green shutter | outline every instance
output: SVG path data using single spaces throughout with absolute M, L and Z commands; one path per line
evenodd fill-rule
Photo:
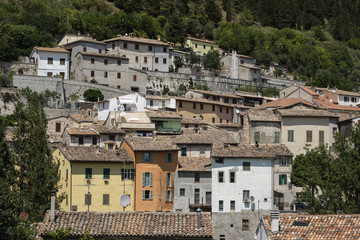
M 142 193 L 142 199 L 145 200 L 145 190 L 143 190 Z
M 124 170 L 126 169 L 121 169 L 121 177 L 123 181 L 124 179 Z
M 154 191 L 150 190 L 150 200 L 154 199 L 153 198 L 153 192 Z
M 146 161 L 145 160 L 145 154 L 147 153 L 142 153 L 142 162 Z
M 170 187 L 174 186 L 173 185 L 173 173 L 170 173 Z
M 282 175 L 279 175 L 279 185 L 282 185 Z
M 173 199 L 173 191 L 171 189 L 170 194 L 170 200 L 172 203 Z
M 108 168 L 104 168 L 103 171 L 103 179 L 110 179 L 110 169 Z
M 171 153 L 171 162 L 174 162 L 174 153 Z
M 150 153 L 150 162 L 153 162 L 153 153 Z
M 256 142 L 260 142 L 260 132 L 255 132 L 254 135 L 254 141 Z
M 284 185 L 288 184 L 287 183 L 287 175 L 284 175 L 283 179 L 284 177 Z
M 165 191 L 165 201 L 168 202 L 169 200 L 169 191 Z
M 169 162 L 168 155 L 168 153 L 165 153 L 165 161 L 168 162 Z
M 91 179 L 92 177 L 92 168 L 86 168 L 86 179 Z
M 324 143 L 324 131 L 320 130 L 319 133 L 319 141 L 320 143 Z
M 170 174 L 166 173 L 166 187 L 169 187 L 169 182 L 170 178 L 169 180 L 169 175 Z
M 142 185 L 145 186 L 145 172 L 143 172 Z
M 150 173 L 150 187 L 152 187 L 153 181 L 153 175 L 154 174 Z

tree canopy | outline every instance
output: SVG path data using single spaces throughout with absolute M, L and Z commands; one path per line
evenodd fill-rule
M 99 90 L 93 89 L 89 89 L 87 90 L 83 93 L 83 97 L 84 97 L 86 101 L 94 102 L 101 101 L 105 98 L 104 97 L 101 91 Z

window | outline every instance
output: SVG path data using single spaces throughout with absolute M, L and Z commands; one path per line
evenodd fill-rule
M 179 108 L 182 108 L 182 101 L 179 101 Z
M 187 156 L 187 148 L 181 148 L 181 156 Z
M 196 188 L 194 190 L 194 204 L 200 204 L 200 189 Z
M 292 158 L 290 157 L 282 157 L 280 161 L 281 161 L 281 166 L 284 166 L 291 165 L 292 161 Z
M 185 188 L 180 188 L 180 192 L 179 195 L 180 197 L 185 196 Z
M 139 92 L 139 87 L 131 87 L 131 91 L 135 92 Z
M 61 130 L 61 123 L 56 123 L 56 132 L 60 132 Z
M 212 111 L 215 111 L 215 105 L 212 105 Z
M 117 85 L 117 88 L 120 89 L 121 89 L 121 85 Z
M 215 118 L 212 118 L 212 123 L 215 123 Z
M 53 64 L 53 58 L 48 58 L 48 64 L 51 65 Z
M 260 132 L 254 132 L 254 141 L 256 142 L 260 142 Z
M 117 73 L 117 78 L 120 79 L 121 77 L 121 73 Z
M 172 202 L 173 200 L 173 191 L 171 190 L 167 190 L 165 193 L 165 201 L 168 202 Z
M 196 109 L 196 102 L 193 102 L 193 109 Z
M 223 200 L 219 200 L 219 212 L 222 212 L 223 210 Z
M 162 101 L 162 108 L 165 108 L 165 101 Z
M 113 42 L 112 47 L 113 51 L 115 48 L 115 44 Z
M 351 102 L 356 103 L 357 102 L 357 98 L 353 97 L 351 97 Z
M 163 52 L 167 52 L 167 48 L 165 47 L 163 47 Z
M 203 110 L 203 103 L 200 103 L 200 109 Z
M 103 171 L 103 179 L 110 179 L 110 169 L 108 168 L 104 168 Z
M 91 205 L 91 194 L 85 194 L 85 205 Z
M 108 76 L 108 72 L 104 72 L 104 78 L 107 78 Z
M 242 231 L 249 231 L 249 220 L 247 219 L 242 219 Z
M 173 185 L 173 173 L 166 173 L 166 187 L 172 187 Z
M 92 168 L 86 168 L 85 171 L 85 175 L 86 179 L 91 179 L 92 177 Z
M 79 137 L 78 141 L 79 139 L 79 145 L 83 145 L 83 137 Z
M 219 240 L 225 240 L 225 235 L 220 235 L 220 236 Z
M 197 48 L 197 44 L 195 44 L 195 48 Z
M 102 51 L 101 48 L 100 50 L 99 48 L 98 53 L 100 53 L 101 55 Z
M 145 200 L 152 200 L 153 198 L 153 191 L 151 190 L 143 190 L 143 195 L 142 199 Z
M 86 52 L 87 50 L 87 48 L 85 47 L 83 47 L 83 52 Z
M 152 173 L 148 172 L 143 172 L 142 184 L 144 188 L 144 186 L 148 186 L 152 187 L 153 175 Z
M 279 185 L 286 185 L 287 183 L 287 175 L 285 174 L 281 174 L 283 175 L 279 175 Z
M 127 43 L 123 43 L 123 48 L 126 49 L 127 49 Z
M 228 115 L 229 112 L 229 108 L 226 108 L 226 112 Z
M 144 152 L 142 155 L 142 161 L 145 162 L 152 162 L 153 160 L 153 154 L 148 152 Z
M 135 62 L 138 62 L 138 56 L 135 57 Z
M 218 174 L 218 181 L 219 183 L 223 183 L 224 181 L 224 172 L 219 171 Z
M 155 57 L 155 63 L 158 63 L 159 61 L 158 57 Z
M 211 192 L 206 192 L 206 204 L 209 205 L 211 204 Z
M 148 50 L 151 51 L 152 51 L 152 46 L 150 46 L 152 45 L 148 46 Z
M 117 60 L 117 65 L 120 66 L 121 66 L 121 60 Z
M 137 75 L 133 75 L 133 81 L 136 81 L 137 79 Z
M 275 138 L 274 142 L 277 143 L 281 142 L 280 141 L 280 132 L 275 132 Z
M 222 106 L 220 106 L 220 111 L 222 114 Z
M 231 200 L 230 203 L 230 210 L 231 212 L 235 212 L 235 200 Z
M 153 100 L 150 100 L 150 107 L 153 107 Z
M 205 156 L 205 149 L 200 149 L 200 156 Z
M 243 162 L 243 171 L 250 171 L 251 165 L 251 163 L 249 162 Z
M 110 150 L 114 150 L 114 144 L 110 143 L 107 144 L 107 149 Z
M 94 58 L 91 58 L 91 64 L 94 64 L 95 60 Z
M 194 173 L 194 182 L 196 183 L 200 183 L 200 173 Z
M 60 65 L 65 65 L 65 58 L 60 58 Z
M 50 77 L 52 77 L 53 73 L 51 72 L 47 72 L 47 76 Z
M 215 163 L 223 164 L 224 163 L 224 159 L 222 158 L 215 158 Z
M 206 45 L 203 45 L 203 48 L 206 49 Z
M 109 194 L 103 194 L 103 205 L 109 205 Z
M 244 64 L 244 61 L 243 60 L 239 61 L 242 63 L 240 64 Z
M 68 180 L 68 169 L 66 169 L 66 180 Z
M 147 57 L 144 57 L 144 62 L 147 63 Z
M 344 102 L 349 102 L 349 97 L 344 97 Z
M 220 123 L 222 123 L 222 119 L 220 119 Z
M 337 132 L 337 127 L 334 127 L 332 132 L 333 134 L 333 136 L 335 136 Z
M 139 50 L 139 45 L 137 44 L 135 44 L 135 50 Z
M 235 183 L 235 172 L 230 172 L 230 183 Z
M 174 154 L 172 153 L 166 153 L 165 160 L 167 162 L 174 162 Z
M 122 180 L 129 179 L 133 180 L 135 175 L 135 173 L 134 169 L 121 169 L 121 172 Z
M 104 61 L 104 65 L 108 65 L 108 60 L 106 58 Z
M 319 143 L 324 143 L 324 132 L 325 131 L 321 130 L 319 132 Z
M 306 142 L 312 142 L 312 132 L 313 131 L 310 130 L 306 131 Z
M 288 130 L 288 142 L 294 142 L 294 130 Z
M 94 77 L 95 76 L 95 72 L 93 71 L 91 71 L 91 77 Z
M 68 206 L 68 195 L 66 195 L 66 206 Z
M 167 59 L 165 58 L 163 58 L 163 64 L 166 64 L 167 63 Z
M 92 145 L 97 145 L 97 138 L 95 135 L 92 139 Z
M 250 191 L 248 190 L 243 190 L 243 202 L 250 202 Z

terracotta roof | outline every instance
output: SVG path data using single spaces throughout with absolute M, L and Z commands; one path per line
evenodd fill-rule
M 207 43 L 216 45 L 216 42 L 207 40 L 205 39 L 200 39 L 191 37 L 187 37 L 185 38 L 191 40 L 195 41 Z
M 360 108 L 356 106 L 348 106 L 340 105 L 329 102 L 329 100 L 321 96 L 319 96 L 318 99 L 313 99 L 320 107 L 324 109 L 335 110 L 353 111 L 360 111 Z
M 233 98 L 241 99 L 243 97 L 233 94 L 220 93 L 216 92 L 207 90 L 200 90 L 194 89 L 196 90 L 190 90 L 197 93 L 206 94 L 204 95 L 220 96 L 226 97 Z
M 258 148 L 254 145 L 246 145 L 242 144 L 234 146 L 229 146 L 225 147 L 224 144 L 215 144 L 212 150 L 212 157 L 217 157 L 240 158 L 274 158 L 277 156 L 294 156 L 290 151 L 285 145 L 281 144 L 259 144 Z
M 147 116 L 151 118 L 168 118 L 177 119 L 181 119 L 181 118 L 180 114 L 176 112 L 166 111 L 162 111 L 158 110 L 160 111 L 146 111 Z
M 281 120 L 278 114 L 277 114 L 272 110 L 248 110 L 246 112 L 251 122 L 252 121 L 258 121 L 265 122 L 263 121 L 274 122 L 280 122 Z
M 301 86 L 299 87 L 308 93 L 313 96 L 319 96 L 319 94 L 317 93 L 309 87 L 305 86 Z
M 60 151 L 64 154 L 69 161 L 92 162 L 125 162 L 129 163 L 133 162 L 133 160 L 124 149 L 120 148 L 117 150 L 106 150 L 105 148 L 101 148 L 92 146 L 87 147 L 79 146 L 67 146 L 65 147 L 59 147 Z
M 85 116 L 81 114 L 71 113 L 69 114 L 68 115 L 68 116 L 77 122 L 92 122 L 94 121 L 92 117 L 91 119 L 91 116 L 85 115 Z
M 168 141 L 168 138 L 160 137 L 127 137 L 124 139 L 129 145 L 133 151 L 178 151 L 179 149 L 177 146 L 170 141 Z
M 311 215 L 289 214 L 280 214 L 279 220 L 279 224 L 281 231 L 274 233 L 271 232 L 271 220 L 270 216 L 265 216 L 264 219 L 265 226 L 270 236 L 270 239 L 276 240 L 295 239 L 360 239 L 360 215 Z M 308 226 L 294 226 L 294 222 L 308 223 Z
M 240 125 L 235 123 L 215 123 L 212 125 L 214 125 L 221 128 L 224 127 L 224 128 L 227 127 L 231 127 L 236 128 L 240 127 Z
M 119 128 L 114 127 L 106 126 L 99 125 L 94 127 L 97 132 L 101 134 L 121 134 L 125 133 L 125 131 Z
M 77 54 L 81 54 L 87 56 L 91 56 L 107 58 L 113 58 L 125 60 L 129 60 L 128 58 L 121 56 L 123 55 L 108 54 L 102 53 L 86 52 L 85 52 L 82 51 Z
M 201 98 L 188 98 L 180 97 L 176 97 L 176 100 L 179 101 L 180 101 L 197 102 L 202 103 L 218 105 L 230 107 L 234 107 L 239 105 L 236 104 L 232 104 L 224 103 L 219 101 L 215 101 Z M 244 106 L 244 107 L 249 108 L 251 107 L 248 107 Z
M 322 110 L 318 109 L 319 110 L 311 109 L 296 110 L 288 109 L 280 109 L 276 111 L 278 111 L 282 117 L 303 117 L 301 116 L 308 117 L 338 117 L 337 115 L 332 112 L 330 112 L 326 110 Z
M 211 160 L 210 158 L 202 157 L 192 157 L 182 156 L 178 158 L 179 164 L 180 165 L 178 171 L 204 171 L 211 172 Z
M 336 89 L 335 92 L 340 95 L 355 96 L 359 97 L 360 96 L 360 92 L 353 92 L 341 90 Z M 330 89 L 329 91 L 331 91 Z
M 211 144 L 220 143 L 237 144 L 237 142 L 233 134 L 225 130 L 221 129 L 209 129 L 205 130 L 199 130 L 197 134 L 193 132 L 179 135 L 169 136 L 164 136 L 161 138 L 165 138 L 170 139 L 167 141 L 172 141 L 173 143 L 180 144 Z
M 98 133 L 95 129 L 89 128 L 67 128 L 66 131 L 71 135 L 88 135 L 90 136 L 99 135 L 99 131 Z
M 39 51 L 53 52 L 68 53 L 70 52 L 66 50 L 67 49 L 61 48 L 57 48 L 41 47 L 33 47 Z
M 197 213 L 177 213 L 171 212 L 167 213 L 159 212 L 74 212 L 56 211 L 55 217 L 55 221 L 50 221 L 50 212 L 48 211 L 44 218 L 43 222 L 40 227 L 39 232 L 40 237 L 46 236 L 47 232 L 53 232 L 58 229 L 64 229 L 71 228 L 71 237 L 79 237 L 84 235 L 87 229 L 93 237 L 101 238 L 102 237 L 120 238 L 143 239 L 165 239 L 202 239 L 206 238 L 213 239 L 213 229 L 211 221 L 211 213 L 201 213 L 201 218 L 202 228 L 197 229 Z
M 124 36 L 120 36 L 118 37 L 102 41 L 106 43 L 114 41 L 122 41 L 135 42 L 144 43 L 148 44 L 155 45 L 169 46 L 169 44 L 159 41 L 155 39 L 142 38 L 138 37 Z
M 235 56 L 239 57 L 251 59 L 254 59 L 252 57 L 245 55 L 238 54 Z
M 334 92 L 328 90 L 324 90 L 322 93 L 322 96 L 329 101 L 335 104 L 338 104 L 338 94 Z
M 307 101 L 301 98 L 281 98 L 271 102 L 263 104 L 258 107 L 254 108 L 256 109 L 260 109 L 275 108 L 284 108 L 293 106 L 299 104 L 303 104 L 312 107 L 316 107 L 314 104 Z
M 184 124 L 194 124 L 203 125 L 207 125 L 209 124 L 200 119 L 196 118 L 182 118 L 181 123 Z

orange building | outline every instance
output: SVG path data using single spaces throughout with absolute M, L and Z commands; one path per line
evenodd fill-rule
M 174 181 L 174 174 L 178 166 L 178 147 L 166 138 L 138 137 L 130 137 L 123 140 L 121 147 L 127 151 L 130 156 L 134 159 L 134 167 L 136 175 L 134 186 L 134 211 L 173 211 Z

